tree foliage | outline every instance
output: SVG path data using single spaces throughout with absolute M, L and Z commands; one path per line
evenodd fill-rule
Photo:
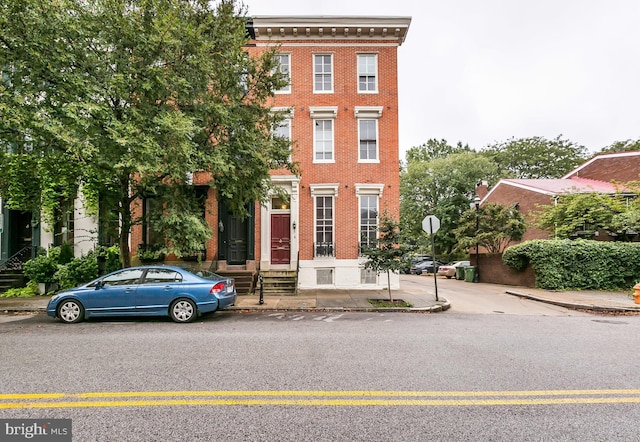
M 618 232 L 618 228 L 613 226 L 615 216 L 619 223 L 624 221 L 621 215 L 627 212 L 627 205 L 624 197 L 620 195 L 614 196 L 598 193 L 586 193 L 584 194 L 568 194 L 558 196 L 553 204 L 541 206 L 536 219 L 538 226 L 552 234 L 556 238 L 568 238 L 578 236 L 590 237 L 600 229 Z
M 506 141 L 488 146 L 483 152 L 488 157 L 497 164 L 500 178 L 536 179 L 541 178 L 560 178 L 585 160 L 586 156 L 586 148 L 564 139 L 560 135 L 553 140 L 549 140 L 543 137 L 534 137 L 517 139 L 512 138 Z
M 366 269 L 371 269 L 377 273 L 384 272 L 387 274 L 387 281 L 389 300 L 393 302 L 390 283 L 390 273 L 400 271 L 406 267 L 406 262 L 405 258 L 409 248 L 401 243 L 399 224 L 385 212 L 381 215 L 378 229 L 379 233 L 379 237 L 377 243 L 377 247 L 365 247 L 363 253 L 367 260 L 364 265 Z
M 437 254 L 451 254 L 458 241 L 453 231 L 457 227 L 462 213 L 467 210 L 475 195 L 475 187 L 478 182 L 494 175 L 497 168 L 489 159 L 475 152 L 464 150 L 426 160 L 416 158 L 408 162 L 406 169 L 401 173 L 401 226 L 405 241 L 427 247 L 427 239 L 421 227 L 422 220 L 428 215 L 435 215 L 441 220 L 441 227 L 435 239 Z
M 471 208 L 464 212 L 460 220 L 460 225 L 454 232 L 458 240 L 457 249 L 462 250 L 467 250 L 478 245 L 484 248 L 490 253 L 502 253 L 511 242 L 521 240 L 526 229 L 526 224 L 524 218 L 520 212 L 514 208 L 492 203 L 486 203 L 476 208 Z
M 636 140 L 629 139 L 624 141 L 616 141 L 610 145 L 601 149 L 600 153 L 610 153 L 619 152 L 636 151 L 640 151 L 640 139 Z
M 457 153 L 470 152 L 472 151 L 470 147 L 459 142 L 454 146 L 449 145 L 446 140 L 429 139 L 427 142 L 419 146 L 412 147 L 407 151 L 406 156 L 407 163 L 424 161 L 429 161 L 438 158 L 442 158 Z
M 186 248 L 205 241 L 211 233 L 201 216 L 194 216 L 194 204 L 183 204 L 193 196 L 186 178 L 195 170 L 207 174 L 218 193 L 238 215 L 244 215 L 248 202 L 267 199 L 270 185 L 269 170 L 284 167 L 295 170 L 290 161 L 289 141 L 271 135 L 271 128 L 284 117 L 271 111 L 267 102 L 286 80 L 275 69 L 274 49 L 259 57 L 248 57 L 244 47 L 247 41 L 245 10 L 233 0 L 222 0 L 215 5 L 207 0 L 180 1 L 176 0 L 59 0 L 51 3 L 38 0 L 6 0 L 0 8 L 0 54 L 2 77 L 0 84 L 0 142 L 0 192 L 9 207 L 51 213 L 61 200 L 72 198 L 80 188 L 95 211 L 99 201 L 106 202 L 119 215 L 119 241 L 125 266 L 130 262 L 128 239 L 132 226 L 142 220 L 133 216 L 130 205 L 144 196 L 155 196 L 168 215 L 165 236 L 174 252 L 181 253 L 181 238 L 188 237 Z

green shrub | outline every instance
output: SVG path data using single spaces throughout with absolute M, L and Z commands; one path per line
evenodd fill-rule
M 64 242 L 59 249 L 58 264 L 62 264 L 62 265 L 66 264 L 70 262 L 74 259 L 74 253 L 73 246 L 69 243 Z
M 25 263 L 23 269 L 24 275 L 31 281 L 38 283 L 50 283 L 54 282 L 54 276 L 58 268 L 57 254 L 53 254 L 41 254 L 30 260 Z
M 607 242 L 587 240 L 533 240 L 507 248 L 503 255 L 503 262 L 510 267 L 520 271 L 530 263 L 536 273 L 536 283 L 539 288 L 560 290 L 569 289 L 613 290 L 626 289 L 632 286 L 640 280 L 640 243 Z
M 55 275 L 55 279 L 58 285 L 61 290 L 71 288 L 85 283 L 97 278 L 99 276 L 98 271 L 98 265 L 95 253 L 89 253 L 86 256 L 74 259 L 65 265 L 60 265 Z
M 120 251 L 118 245 L 108 247 L 102 246 L 98 246 L 94 252 L 99 256 L 103 257 L 105 260 L 105 266 L 104 273 L 110 273 L 117 270 L 121 269 L 120 256 Z
M 38 285 L 39 284 L 31 280 L 26 287 L 17 288 L 13 288 L 9 289 L 0 295 L 0 297 L 30 297 L 40 295 Z

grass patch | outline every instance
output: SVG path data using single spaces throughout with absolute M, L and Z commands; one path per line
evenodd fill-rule
M 368 302 L 377 308 L 390 308 L 399 307 L 404 308 L 413 307 L 412 304 L 400 299 L 395 299 L 391 301 L 387 299 L 367 299 Z

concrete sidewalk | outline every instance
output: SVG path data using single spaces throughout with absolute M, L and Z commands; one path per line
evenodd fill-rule
M 390 311 L 441 312 L 450 308 L 450 302 L 441 295 L 436 302 L 435 295 L 424 288 L 418 288 L 392 291 L 393 299 L 410 303 L 413 307 L 383 308 L 376 308 L 367 299 L 375 299 L 388 300 L 389 296 L 387 290 L 346 290 L 342 289 L 312 290 L 300 290 L 297 296 L 265 296 L 261 305 L 259 295 L 248 295 L 238 296 L 236 303 L 230 310 L 251 311 L 280 310 L 310 311 L 329 310 L 354 311 Z M 640 304 L 635 304 L 631 294 L 620 292 L 583 291 L 552 291 L 522 287 L 497 286 L 489 284 L 459 282 L 463 284 L 472 284 L 477 291 L 489 290 L 495 293 L 496 287 L 508 294 L 573 309 L 607 312 L 640 312 Z M 30 298 L 0 298 L 0 313 L 44 312 L 50 296 L 38 296 Z

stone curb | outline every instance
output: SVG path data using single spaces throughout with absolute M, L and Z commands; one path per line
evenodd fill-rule
M 233 306 L 226 309 L 226 311 L 259 312 L 263 311 L 276 312 L 288 311 L 305 312 L 369 312 L 412 313 L 440 312 L 448 310 L 451 306 L 450 302 L 442 297 L 441 304 L 428 307 L 415 307 L 397 308 L 389 307 L 385 308 L 367 307 L 322 307 L 310 308 L 312 307 L 287 308 L 267 307 Z
M 640 307 L 636 308 L 630 307 L 612 307 L 600 306 L 592 304 L 582 304 L 565 302 L 553 300 L 546 298 L 515 291 L 507 290 L 506 293 L 512 295 L 536 301 L 559 306 L 571 309 L 580 310 L 586 310 L 606 312 L 633 312 L 640 313 Z

